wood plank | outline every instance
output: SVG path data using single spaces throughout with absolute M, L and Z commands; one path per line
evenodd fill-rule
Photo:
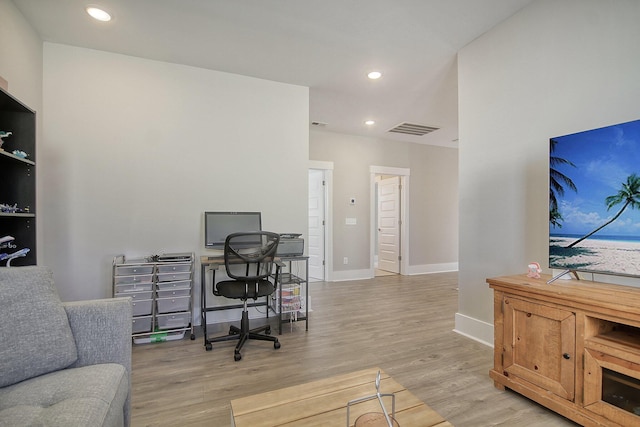
M 264 425 L 264 420 L 268 420 L 269 425 L 278 426 L 307 420 L 318 414 L 319 408 L 331 420 L 341 419 L 346 420 L 346 410 L 347 404 L 350 400 L 372 395 L 376 392 L 373 380 L 377 371 L 364 383 L 360 376 L 353 382 L 341 378 L 337 381 L 331 378 L 317 382 L 320 387 L 315 389 L 316 382 L 305 384 L 307 391 L 304 397 L 298 397 L 295 393 L 298 387 L 286 388 L 241 399 L 237 406 L 238 400 L 231 401 L 232 410 L 237 427 L 250 427 Z M 381 392 L 386 393 L 396 393 L 396 412 L 424 404 L 401 385 L 389 377 L 381 381 Z M 366 412 L 379 410 L 379 405 L 377 401 L 369 401 L 352 407 L 354 418 Z M 251 409 L 251 402 L 255 402 L 258 409 Z M 236 410 L 239 405 L 243 410 Z
M 296 401 L 325 397 L 329 398 L 338 391 L 362 388 L 375 390 L 374 380 L 379 370 L 381 373 L 381 385 L 385 391 L 388 387 L 396 390 L 404 388 L 395 383 L 390 385 L 389 376 L 376 367 L 368 369 L 298 385 L 271 391 L 234 400 L 231 403 L 235 417 L 252 412 L 261 411 L 273 406 L 286 406 Z M 368 392 L 363 395 L 372 394 L 372 390 Z

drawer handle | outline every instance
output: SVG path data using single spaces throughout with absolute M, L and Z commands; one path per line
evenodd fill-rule
M 569 353 L 564 353 L 563 356 L 564 359 L 569 360 L 571 357 Z

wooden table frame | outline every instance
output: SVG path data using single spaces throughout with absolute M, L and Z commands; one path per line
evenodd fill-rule
M 237 399 L 231 400 L 231 426 L 236 427 L 287 426 L 322 427 L 346 425 L 347 416 L 347 405 L 350 400 L 376 393 L 375 380 L 377 373 L 381 372 L 380 391 L 386 393 L 394 393 L 396 397 L 396 419 L 402 427 L 453 427 L 450 423 L 383 371 L 376 367 L 364 370 L 259 394 Z M 378 400 L 368 400 L 351 407 L 351 420 L 355 421 L 359 415 L 369 412 L 381 412 Z

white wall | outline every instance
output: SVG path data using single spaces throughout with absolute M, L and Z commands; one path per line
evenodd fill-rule
M 263 228 L 279 232 L 307 232 L 308 88 L 58 44 L 44 43 L 44 135 L 39 141 L 38 173 L 42 180 L 40 214 L 44 227 L 43 256 L 38 262 L 53 267 L 62 300 L 111 297 L 111 262 L 114 255 L 138 256 L 181 251 L 203 253 L 203 212 L 207 210 L 263 211 Z
M 40 111 L 42 102 L 42 42 L 39 36 L 27 22 L 11 1 L 7 0 L 0 0 L 0 76 L 9 82 L 9 92 L 33 110 Z
M 460 237 L 459 312 L 456 317 L 456 329 L 483 341 L 492 342 L 493 305 L 491 292 L 484 278 L 500 275 L 525 273 L 527 263 L 534 261 L 548 265 L 548 154 L 550 137 L 632 120 L 640 118 L 640 56 L 637 49 L 640 44 L 640 2 L 628 0 L 539 0 L 470 44 L 459 53 L 460 186 Z

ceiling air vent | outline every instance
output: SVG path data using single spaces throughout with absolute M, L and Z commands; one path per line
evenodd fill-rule
M 408 123 L 405 122 L 389 130 L 388 132 L 405 134 L 418 136 L 422 136 L 429 133 L 439 129 L 438 127 L 427 126 L 423 125 Z

